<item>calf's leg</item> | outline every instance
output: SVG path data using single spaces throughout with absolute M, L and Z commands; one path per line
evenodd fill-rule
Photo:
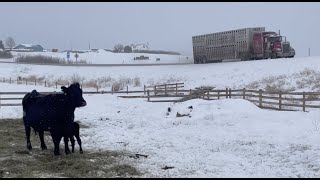
M 41 145 L 42 150 L 46 150 L 47 148 L 44 141 L 44 132 L 45 131 L 41 130 L 40 129 L 39 134 Z
M 71 140 L 72 149 L 72 153 L 74 153 L 75 141 L 74 137 L 72 136 L 71 135 L 70 142 Z
M 79 134 L 76 134 L 75 136 L 77 140 L 78 144 L 80 148 L 80 152 L 82 155 L 83 152 L 82 147 L 81 143 L 82 145 L 81 140 Z

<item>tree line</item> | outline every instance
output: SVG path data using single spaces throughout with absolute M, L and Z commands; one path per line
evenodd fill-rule
M 0 58 L 12 58 L 13 56 L 11 52 L 10 51 L 6 51 L 6 49 L 4 45 L 2 40 L 0 40 Z M 14 39 L 11 37 L 7 37 L 5 41 L 5 45 L 10 48 L 10 50 L 15 47 L 16 44 L 15 43 Z

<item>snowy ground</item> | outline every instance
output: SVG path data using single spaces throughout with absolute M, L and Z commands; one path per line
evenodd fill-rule
M 193 63 L 193 59 L 192 56 L 176 55 L 157 54 L 139 53 L 115 53 L 107 51 L 101 49 L 95 52 L 76 53 L 79 55 L 77 61 L 83 60 L 87 62 L 87 64 L 164 64 L 179 63 L 183 64 L 188 63 Z M 57 57 L 62 59 L 67 60 L 67 52 L 13 52 L 14 58 L 10 59 L 0 59 L 0 61 L 10 62 L 14 62 L 15 58 L 21 56 L 29 56 L 40 55 L 53 57 Z M 141 56 L 145 56 L 149 57 L 149 60 L 134 60 L 134 57 L 139 57 Z M 70 61 L 76 62 L 75 53 L 70 53 Z
M 92 127 L 81 131 L 84 149 L 91 149 L 126 150 L 136 153 L 147 154 L 147 158 L 142 157 L 135 160 L 139 169 L 144 172 L 146 177 L 320 177 L 320 111 L 316 109 L 309 112 L 283 112 L 260 109 L 250 102 L 240 99 L 229 99 L 210 101 L 196 99 L 181 103 L 150 103 L 143 99 L 123 99 L 116 96 L 117 95 L 84 95 L 88 105 L 75 111 L 76 120 Z M 274 76 L 286 75 L 286 86 L 295 87 L 297 91 L 304 90 L 312 90 L 313 84 L 299 88 L 294 74 L 299 73 L 307 69 L 319 72 L 320 62 L 318 57 L 306 58 L 282 59 L 263 61 L 235 62 L 205 65 L 196 65 L 145 67 L 111 67 L 105 68 L 79 67 L 32 66 L 9 64 L 0 64 L 0 77 L 9 77 L 21 75 L 36 75 L 54 78 L 67 77 L 75 73 L 84 74 L 89 79 L 110 75 L 112 77 L 140 77 L 143 84 L 153 78 L 154 82 L 166 81 L 166 76 L 177 78 L 186 83 L 186 88 L 193 88 L 200 85 L 212 85 L 222 88 L 235 86 L 240 87 L 267 77 Z M 0 118 L 22 118 L 22 107 L 0 107 Z M 31 91 L 36 86 L 30 86 L 0 83 L 0 91 Z M 56 90 L 54 88 L 48 89 L 40 86 L 35 89 L 42 91 Z M 191 116 L 176 117 L 177 111 L 181 114 L 188 114 Z M 173 169 L 166 170 L 160 169 L 166 166 L 173 166 Z M 172 107 L 172 112 L 167 116 L 167 107 Z M 299 78 L 307 78 L 310 76 L 306 75 Z M 190 105 L 194 109 L 188 109 Z

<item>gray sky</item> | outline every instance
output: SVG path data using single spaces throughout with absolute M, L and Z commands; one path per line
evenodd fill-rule
M 287 3 L 267 2 L 252 3 L 246 2 L 236 3 L 200 2 L 202 3 L 190 2 L 173 3 L 169 2 L 97 2 L 93 3 L 83 2 L 66 3 L 60 2 L 45 2 L 39 3 L 33 2 L 20 2 L 8 3 L 0 2 L 0 39 L 4 40 L 7 36 L 11 36 L 19 43 L 30 43 L 39 44 L 49 49 L 53 48 L 68 49 L 72 46 L 73 49 L 88 49 L 89 41 L 92 48 L 103 48 L 112 49 L 115 44 L 119 43 L 128 44 L 149 42 L 149 49 L 177 51 L 185 55 L 192 55 L 192 36 L 208 33 L 255 26 L 264 26 L 266 30 L 281 31 L 281 34 L 287 36 L 287 39 L 296 50 L 297 57 L 307 56 L 309 46 L 311 50 L 311 55 L 320 55 L 320 19 L 320 3 L 316 2 L 291 2 Z

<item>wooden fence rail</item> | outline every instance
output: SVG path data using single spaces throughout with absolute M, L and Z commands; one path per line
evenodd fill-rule
M 182 83 L 177 83 L 173 84 L 167 84 L 164 89 L 159 89 L 157 88 L 164 85 L 148 86 L 144 86 L 144 89 L 139 91 L 129 91 L 128 89 L 120 91 L 114 91 L 112 87 L 110 91 L 101 91 L 97 92 L 93 91 L 89 92 L 83 92 L 83 94 L 128 94 L 126 95 L 119 95 L 119 97 L 128 98 L 146 98 L 150 102 L 180 102 L 192 99 L 199 98 L 209 100 L 221 99 L 238 98 L 245 99 L 252 102 L 261 108 L 292 111 L 295 110 L 306 111 L 307 108 L 320 108 L 320 92 L 285 92 L 281 91 L 277 92 L 271 92 L 262 90 L 242 89 L 237 89 L 233 90 L 229 88 L 223 89 L 211 89 L 207 90 L 201 89 L 179 89 L 179 84 L 184 84 Z M 10 106 L 17 105 L 21 106 L 22 97 L 16 97 L 18 95 L 23 95 L 29 92 L 0 92 L 0 106 Z M 9 103 L 5 104 L 1 102 L 10 101 L 17 101 L 17 100 L 21 102 L 17 103 Z M 39 92 L 44 94 L 53 92 Z M 178 87 L 178 88 L 171 88 L 171 86 Z M 15 96 L 14 98 L 9 95 Z M 128 95 L 130 94 L 136 94 L 134 95 Z
M 144 90 L 133 90 L 129 91 L 129 89 L 127 85 L 126 90 L 117 91 L 116 92 L 114 87 L 112 85 L 110 91 L 103 91 L 105 90 L 95 91 L 84 91 L 83 94 L 130 94 L 141 93 L 146 94 L 147 92 L 147 88 L 145 87 L 158 87 L 158 90 L 154 91 L 150 91 L 154 94 L 160 94 L 164 92 L 164 93 L 170 95 L 166 92 L 174 91 L 175 92 L 181 88 L 184 83 L 176 83 L 174 84 L 167 84 L 151 86 L 145 86 L 144 84 Z M 15 97 L 4 97 L 2 96 L 15 95 L 24 95 L 30 92 L 0 92 L 0 107 L 3 106 L 21 106 L 21 103 L 22 97 L 19 98 Z M 18 100 L 21 102 L 17 103 L 8 103 L 4 104 L 1 102 L 7 101 L 11 100 L 10 101 L 14 100 Z M 39 93 L 43 94 L 58 93 L 62 93 L 60 92 L 40 92 Z M 13 82 L 10 77 L 8 81 L 9 83 Z M 57 81 L 55 85 L 57 89 L 58 84 Z M 3 77 L 2 82 L 6 82 L 6 81 Z M 40 84 L 39 82 L 35 82 L 35 85 Z M 163 89 L 162 87 L 169 87 Z M 17 81 L 18 83 L 18 78 Z M 46 85 L 46 80 L 45 83 Z
M 278 110 L 291 111 L 295 111 L 299 110 L 306 111 L 306 108 L 320 108 L 320 92 L 281 92 L 283 91 L 275 92 L 270 92 L 261 90 L 253 90 L 241 89 L 231 90 L 230 88 L 226 88 L 226 90 L 177 90 L 177 92 L 185 94 L 175 95 L 156 95 L 158 93 L 152 94 L 150 89 L 147 98 L 149 102 L 180 102 L 186 100 L 197 98 L 203 98 L 201 99 L 211 100 L 225 98 L 240 98 L 248 100 L 252 102 L 261 108 Z M 165 98 L 173 97 L 182 98 L 178 100 L 176 99 L 168 100 L 150 100 L 156 98 Z

